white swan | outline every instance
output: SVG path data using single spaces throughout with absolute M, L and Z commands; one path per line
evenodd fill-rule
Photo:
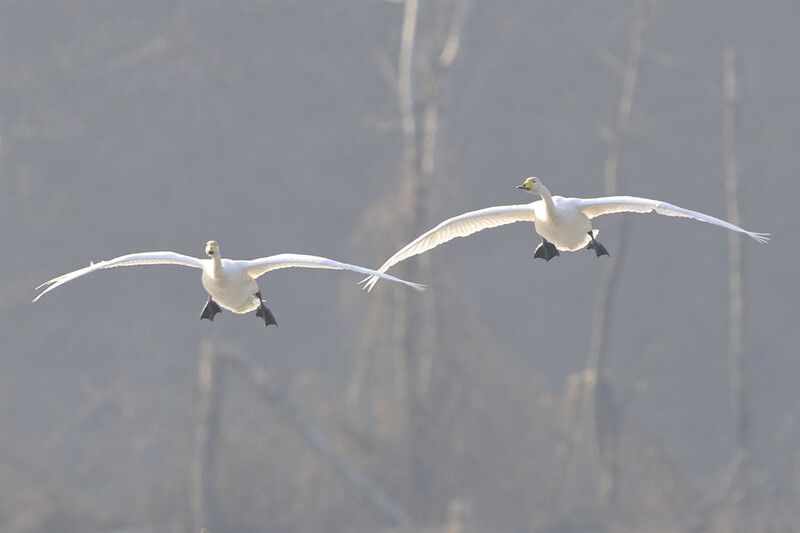
M 96 263 L 92 263 L 87 267 L 62 275 L 40 285 L 36 290 L 45 289 L 32 300 L 37 301 L 46 293 L 67 282 L 97 270 L 122 266 L 165 264 L 172 264 L 193 267 L 202 270 L 201 281 L 209 296 L 200 318 L 206 318 L 213 321 L 215 315 L 221 311 L 220 307 L 242 314 L 256 309 L 256 315 L 264 320 L 266 326 L 277 323 L 269 309 L 265 307 L 256 280 L 260 276 L 271 270 L 292 267 L 347 270 L 379 277 L 402 283 L 418 290 L 424 290 L 424 286 L 369 269 L 316 256 L 297 254 L 281 254 L 250 260 L 222 259 L 217 241 L 208 241 L 205 250 L 210 259 L 200 259 L 168 251 L 135 253 Z
M 548 261 L 559 254 L 558 250 L 573 251 L 584 248 L 593 249 L 598 257 L 609 254 L 604 247 L 594 239 L 598 231 L 591 228 L 591 219 L 601 215 L 620 212 L 655 212 L 662 215 L 692 218 L 746 234 L 760 243 L 768 242 L 770 234 L 751 232 L 720 219 L 663 202 L 644 198 L 625 196 L 604 197 L 587 199 L 553 196 L 537 177 L 529 177 L 517 188 L 534 195 L 539 195 L 541 199 L 528 204 L 490 207 L 466 213 L 446 220 L 409 243 L 386 261 L 377 271 L 383 273 L 395 264 L 415 255 L 423 253 L 439 245 L 458 237 L 464 237 L 485 229 L 521 221 L 533 221 L 536 232 L 544 239 L 534 252 L 534 258 L 542 258 Z M 361 280 L 366 290 L 371 290 L 380 277 L 373 275 Z

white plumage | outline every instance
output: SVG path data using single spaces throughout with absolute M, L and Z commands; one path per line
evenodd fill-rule
M 166 264 L 179 265 L 202 269 L 201 281 L 209 296 L 209 302 L 201 317 L 212 320 L 219 308 L 213 304 L 240 314 L 255 310 L 262 316 L 267 324 L 274 323 L 274 318 L 265 307 L 262 312 L 263 303 L 256 280 L 260 276 L 272 270 L 291 267 L 348 270 L 363 274 L 376 276 L 404 284 L 418 290 L 424 290 L 424 286 L 369 269 L 317 256 L 285 253 L 251 260 L 234 260 L 221 258 L 218 244 L 214 241 L 209 241 L 206 245 L 206 253 L 210 259 L 200 259 L 169 251 L 135 253 L 96 263 L 92 263 L 87 267 L 59 276 L 40 285 L 37 290 L 43 289 L 32 301 L 37 301 L 44 295 L 57 287 L 77 278 L 98 270 L 123 266 Z
M 607 255 L 605 248 L 593 239 L 597 232 L 591 228 L 591 219 L 601 215 L 622 212 L 648 213 L 654 211 L 661 215 L 691 218 L 716 225 L 748 235 L 760 243 L 769 242 L 769 234 L 748 231 L 718 218 L 660 201 L 630 196 L 617 196 L 585 199 L 553 196 L 537 177 L 529 177 L 518 188 L 531 194 L 540 195 L 541 199 L 528 204 L 491 207 L 470 212 L 448 219 L 418 237 L 394 254 L 377 270 L 383 274 L 392 266 L 412 256 L 423 253 L 439 245 L 458 237 L 464 237 L 485 229 L 522 221 L 533 222 L 536 231 L 543 239 L 543 243 L 536 249 L 535 256 L 549 260 L 560 251 L 575 251 L 586 247 L 594 249 L 597 255 Z M 372 275 L 362 280 L 365 289 L 371 290 L 381 277 Z

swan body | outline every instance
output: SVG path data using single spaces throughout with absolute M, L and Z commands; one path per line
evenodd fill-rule
M 257 309 L 261 303 L 256 295 L 259 291 L 258 285 L 255 279 L 248 273 L 247 268 L 238 261 L 222 258 L 221 263 L 221 268 L 214 272 L 213 266 L 204 268 L 201 277 L 202 285 L 208 293 L 221 307 L 240 314 L 246 313 Z
M 33 299 L 33 303 L 55 288 L 77 278 L 98 270 L 123 266 L 166 264 L 186 266 L 201 269 L 201 283 L 210 297 L 200 317 L 212 320 L 223 308 L 241 314 L 256 310 L 256 315 L 262 318 L 267 326 L 276 323 L 272 314 L 264 305 L 256 279 L 268 271 L 292 267 L 345 270 L 379 277 L 404 284 L 418 290 L 424 290 L 424 286 L 369 269 L 317 256 L 285 253 L 251 260 L 234 260 L 221 257 L 218 242 L 208 241 L 205 250 L 208 259 L 200 259 L 169 251 L 135 253 L 96 263 L 52 279 L 36 288 L 42 291 Z
M 559 250 L 572 251 L 586 247 L 590 241 L 589 232 L 591 228 L 591 223 L 588 217 L 583 214 L 577 205 L 568 198 L 557 196 L 552 198 L 552 206 L 544 201 L 537 201 L 530 204 L 532 208 L 534 221 L 534 227 L 538 234 L 548 241 L 554 244 Z
M 446 220 L 418 237 L 390 257 L 377 271 L 384 273 L 392 266 L 412 256 L 423 253 L 439 245 L 458 237 L 464 237 L 485 229 L 522 221 L 534 222 L 535 231 L 544 239 L 534 253 L 534 258 L 542 258 L 548 261 L 563 251 L 574 251 L 585 248 L 594 250 L 597 256 L 608 255 L 605 247 L 596 241 L 597 230 L 592 229 L 591 220 L 600 215 L 622 212 L 655 213 L 662 215 L 691 218 L 745 234 L 760 243 L 768 243 L 770 234 L 748 231 L 728 222 L 709 215 L 651 199 L 629 196 L 616 196 L 585 199 L 553 196 L 537 177 L 529 177 L 517 188 L 531 194 L 538 195 L 542 199 L 526 204 L 490 207 L 462 214 Z M 365 290 L 371 290 L 380 278 L 374 274 L 362 280 Z

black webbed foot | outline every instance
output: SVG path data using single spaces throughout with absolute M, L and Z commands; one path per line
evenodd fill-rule
M 219 305 L 209 296 L 206 304 L 201 314 L 200 320 L 207 319 L 213 322 L 214 318 L 216 314 L 221 313 L 221 309 Z
M 593 232 L 591 229 L 588 233 L 591 239 L 589 243 L 585 249 L 594 250 L 598 258 L 603 255 L 610 256 L 605 247 L 600 243 L 595 240 Z
M 278 325 L 272 313 L 263 303 L 262 297 L 260 292 L 258 292 L 254 295 L 259 298 L 260 304 L 259 308 L 256 311 L 256 316 L 261 317 L 264 321 L 266 328 L 271 324 Z
M 541 258 L 548 262 L 553 258 L 560 255 L 558 251 L 554 245 L 545 239 L 543 239 L 542 243 L 536 248 L 534 254 L 534 258 Z

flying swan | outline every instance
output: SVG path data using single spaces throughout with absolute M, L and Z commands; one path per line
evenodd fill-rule
M 760 243 L 769 242 L 768 233 L 750 232 L 723 220 L 698 212 L 682 208 L 665 202 L 630 196 L 616 196 L 585 199 L 553 196 L 537 177 L 528 177 L 517 188 L 534 195 L 539 195 L 542 199 L 527 204 L 490 207 L 466 213 L 446 220 L 409 243 L 391 257 L 377 270 L 383 274 L 392 266 L 412 256 L 423 253 L 439 245 L 458 237 L 464 237 L 485 229 L 521 221 L 533 222 L 535 230 L 544 239 L 534 252 L 534 258 L 541 258 L 547 261 L 559 255 L 559 251 L 574 251 L 584 248 L 593 249 L 598 257 L 609 254 L 603 245 L 596 240 L 597 230 L 592 230 L 591 219 L 601 215 L 620 212 L 657 213 L 662 215 L 692 218 L 746 234 Z M 380 277 L 372 274 L 361 282 L 366 290 L 371 290 Z
M 369 269 L 317 256 L 285 253 L 251 260 L 222 259 L 217 241 L 207 241 L 205 252 L 209 259 L 200 259 L 168 251 L 133 253 L 97 263 L 92 263 L 87 267 L 62 275 L 40 285 L 36 290 L 45 289 L 33 299 L 34 303 L 48 292 L 69 281 L 101 269 L 123 266 L 166 264 L 182 265 L 202 269 L 201 281 L 209 296 L 200 318 L 212 321 L 222 308 L 241 314 L 256 310 L 256 315 L 264 320 L 265 326 L 277 323 L 272 313 L 264 304 L 256 279 L 268 271 L 291 267 L 346 270 L 378 277 L 405 284 L 417 290 L 424 290 L 424 286 Z

